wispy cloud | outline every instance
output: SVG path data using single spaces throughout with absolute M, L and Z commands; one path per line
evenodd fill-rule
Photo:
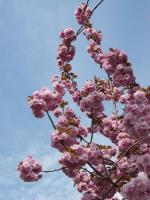
M 19 179 L 17 171 L 17 166 L 18 158 L 24 158 L 24 157 L 26 153 L 24 152 L 20 152 L 22 153 L 13 154 L 10 156 L 6 156 L 0 155 L 0 164 L 1 168 L 0 175 L 1 176 L 0 183 L 0 200 L 35 200 L 46 200 L 50 199 L 53 200 L 58 199 L 56 200 L 69 199 L 76 200 L 80 199 L 78 194 L 76 192 L 70 179 L 66 177 L 65 176 L 62 172 L 51 173 L 49 174 L 45 174 L 42 179 L 37 182 L 33 183 L 25 183 L 21 180 Z M 50 147 L 45 147 L 45 144 L 39 146 L 38 143 L 37 145 L 30 147 L 26 150 L 32 154 L 42 162 L 44 170 L 45 169 L 54 169 L 59 166 L 58 165 L 57 160 L 59 156 L 53 149 L 49 154 L 44 152 L 45 151 Z M 42 152 L 44 153 L 40 153 L 40 151 Z

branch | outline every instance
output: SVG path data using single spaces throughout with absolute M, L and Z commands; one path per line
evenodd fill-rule
M 80 136 L 78 137 L 85 142 L 85 143 L 89 145 L 89 142 L 84 139 L 84 137 Z
M 97 174 L 95 171 L 95 168 L 94 168 L 94 171 L 95 173 L 92 172 L 87 169 L 88 169 L 83 167 L 81 169 L 83 169 L 84 171 L 88 172 L 90 175 L 92 175 L 92 176 L 95 175 L 96 177 L 104 180 L 105 179 L 108 180 L 111 184 L 114 184 L 114 182 L 108 177 L 101 176 Z M 93 166 L 92 166 L 93 167 Z M 93 169 L 93 168 L 92 169 Z
M 87 0 L 86 6 L 87 5 L 88 7 L 89 1 L 90 0 Z
M 99 156 L 99 158 L 100 158 L 104 160 L 105 160 L 105 161 L 110 163 L 114 166 L 116 163 L 110 159 Z M 110 165 L 110 164 L 109 163 L 109 165 Z
M 92 175 L 93 175 L 93 172 L 90 171 L 86 168 L 82 167 L 82 169 Z
M 93 139 L 94 133 L 95 132 L 92 132 L 89 144 L 91 144 Z
M 115 181 L 117 182 L 113 182 L 110 178 L 111 177 L 108 177 L 100 176 L 99 172 L 93 167 L 94 166 L 89 163 L 87 163 L 94 171 L 96 174 L 98 178 L 102 179 L 106 179 L 112 184 L 108 189 L 104 195 L 102 196 L 103 197 L 98 199 L 101 200 L 105 200 L 109 194 L 113 189 L 115 187 L 117 187 L 117 185 L 122 178 L 122 177 L 117 180 Z M 85 168 L 81 168 L 84 170 L 93 175 L 92 172 L 91 172 Z
M 115 186 L 116 188 L 118 183 L 122 178 L 123 177 L 119 178 L 116 182 L 112 184 L 112 187 L 111 185 L 109 189 L 108 187 L 108 189 L 105 194 L 104 194 L 102 198 L 99 199 L 101 200 L 105 200 L 109 194 L 113 189 Z
M 140 143 L 139 140 L 137 141 L 126 150 L 118 160 L 116 163 L 116 166 L 120 161 L 130 150 L 131 149 L 135 146 Z
M 46 112 L 49 119 L 51 123 L 53 128 L 56 129 L 55 125 L 48 111 Z
M 103 176 L 98 172 L 99 171 L 94 168 L 96 167 L 92 167 L 94 166 L 89 163 L 87 163 L 93 170 L 96 174 L 98 178 L 99 177 L 101 179 L 108 179 L 110 181 L 109 177 L 107 176 Z M 111 183 L 112 183 L 112 182 L 111 181 Z
M 66 168 L 67 167 L 63 167 L 58 169 L 52 170 L 47 170 L 45 172 L 45 170 L 41 172 L 46 173 L 52 173 L 53 172 L 60 171 Z
M 89 5 L 89 0 L 87 0 L 85 8 L 83 13 L 85 13 L 86 10 L 88 5 Z
M 92 121 L 91 125 L 92 131 L 91 137 L 89 143 L 90 145 L 92 142 L 94 134 L 93 127 L 94 123 L 93 125 L 93 118 L 92 116 Z

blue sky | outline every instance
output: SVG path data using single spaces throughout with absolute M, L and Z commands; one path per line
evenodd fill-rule
M 72 186 L 71 180 L 63 175 L 61 172 L 47 175 L 40 181 L 36 183 L 25 183 L 20 180 L 16 171 L 18 162 L 28 154 L 32 154 L 41 160 L 45 169 L 51 169 L 57 167 L 58 152 L 50 147 L 50 136 L 52 129 L 47 119 L 38 120 L 33 117 L 27 105 L 27 96 L 32 94 L 32 92 L 44 86 L 50 86 L 50 78 L 52 74 L 58 74 L 58 70 L 56 64 L 56 53 L 57 47 L 60 41 L 58 35 L 61 30 L 66 27 L 72 27 L 77 30 L 78 26 L 74 16 L 75 7 L 82 1 L 75 0 L 0 0 L 0 85 L 1 83 L 0 92 L 1 111 L 0 120 L 0 135 L 1 133 L 0 146 L 0 200 L 79 200 L 80 196 Z M 112 0 L 105 0 L 92 17 L 92 21 L 95 27 L 103 32 L 103 47 L 106 52 L 109 47 L 119 48 L 128 53 L 129 59 L 133 66 L 137 81 L 144 86 L 149 86 L 150 66 L 150 41 L 149 37 L 150 33 L 150 0 L 144 0 L 140 1 L 134 0 Z M 73 62 L 74 70 L 80 76 L 78 78 L 80 86 L 94 74 L 101 77 L 105 76 L 88 56 L 85 50 L 87 42 L 81 35 L 75 44 L 77 47 L 77 54 Z M 99 0 L 91 0 L 91 5 L 95 5 Z

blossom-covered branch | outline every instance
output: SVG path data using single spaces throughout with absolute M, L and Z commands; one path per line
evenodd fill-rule
M 126 200 L 149 200 L 150 192 L 150 87 L 144 88 L 137 83 L 131 64 L 126 53 L 116 48 L 111 48 L 105 53 L 102 48 L 102 32 L 94 28 L 90 20 L 95 10 L 101 5 L 104 0 L 102 0 L 92 9 L 89 5 L 90 1 L 88 0 L 86 2 L 79 5 L 75 12 L 76 19 L 80 26 L 76 32 L 73 28 L 65 28 L 60 34 L 61 41 L 57 51 L 57 62 L 60 74 L 52 77 L 51 82 L 53 89 L 43 88 L 29 96 L 29 105 L 35 117 L 40 118 L 47 114 L 50 121 L 54 129 L 51 135 L 51 145 L 61 153 L 59 160 L 60 168 L 46 171 L 42 169 L 42 165 L 30 156 L 20 162 L 18 169 L 21 179 L 27 182 L 40 180 L 42 173 L 61 171 L 67 176 L 71 178 L 78 191 L 83 194 L 81 200 L 120 200 L 115 196 L 118 191 Z M 105 72 L 107 78 L 105 79 L 96 76 L 87 81 L 80 89 L 77 82 L 77 75 L 73 71 L 73 67 L 71 62 L 74 58 L 76 53 L 76 49 L 73 43 L 77 40 L 80 33 L 83 33 L 88 42 L 87 51 L 94 62 L 99 68 Z M 70 95 L 74 103 L 79 107 L 81 112 L 90 120 L 90 124 L 86 126 L 82 126 L 82 119 L 77 114 L 74 109 L 70 107 L 68 99 L 68 94 Z M 95 140 L 95 135 L 99 136 L 103 135 L 111 141 L 111 145 L 100 144 L 100 140 Z M 108 115 L 105 111 L 105 102 L 109 101 L 112 105 L 112 113 Z M 55 117 L 55 125 L 52 119 L 51 114 Z M 124 109 L 119 109 L 120 105 Z

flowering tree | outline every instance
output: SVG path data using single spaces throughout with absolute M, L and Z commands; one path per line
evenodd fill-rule
M 102 36 L 101 31 L 97 31 L 93 26 L 90 19 L 95 10 L 101 5 L 104 0 L 102 0 L 92 9 L 89 5 L 89 0 L 79 5 L 75 12 L 76 19 L 80 26 L 77 32 L 70 28 L 66 28 L 60 33 L 61 43 L 58 48 L 57 55 L 57 63 L 59 67 L 60 75 L 52 77 L 51 81 L 53 88 L 52 92 L 47 87 L 33 93 L 29 98 L 29 105 L 35 117 L 40 118 L 47 114 L 54 130 L 51 136 L 52 146 L 61 152 L 61 157 L 59 161 L 61 168 L 48 171 L 42 170 L 42 165 L 31 156 L 20 162 L 18 169 L 21 179 L 27 182 L 37 181 L 42 177 L 42 173 L 52 172 L 62 170 L 64 174 L 71 178 L 78 191 L 83 194 L 82 200 L 119 200 L 114 195 L 118 192 L 127 200 L 150 200 L 150 103 L 150 87 L 146 88 L 142 88 L 136 81 L 131 65 L 126 54 L 118 49 L 110 48 L 108 52 L 103 52 L 101 46 Z M 80 90 L 77 83 L 77 76 L 72 70 L 72 66 L 70 62 L 73 60 L 75 53 L 75 47 L 73 43 L 82 32 L 90 44 L 87 47 L 87 51 L 99 68 L 106 73 L 107 79 L 104 80 L 96 76 L 92 79 L 87 81 Z M 68 92 L 76 104 L 91 122 L 89 127 L 84 127 L 73 109 L 69 107 L 69 102 L 64 99 Z M 97 143 L 93 138 L 94 134 L 99 135 L 101 134 L 111 140 L 112 145 L 110 146 Z M 106 101 L 112 102 L 113 108 L 111 115 L 106 115 L 104 107 Z M 52 119 L 51 114 L 55 116 L 58 121 L 55 125 Z M 122 113 L 118 107 L 120 103 L 123 109 Z

